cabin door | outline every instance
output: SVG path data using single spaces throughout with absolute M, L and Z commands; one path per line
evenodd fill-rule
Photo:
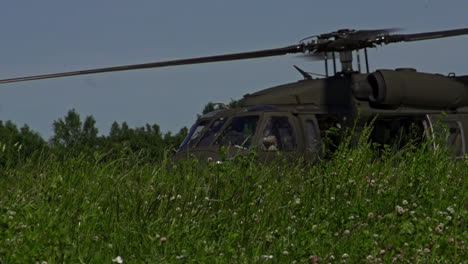
M 301 150 L 304 154 L 304 158 L 308 161 L 315 161 L 318 157 L 322 156 L 324 151 L 323 149 L 323 145 L 321 142 L 320 131 L 317 120 L 315 116 L 316 115 L 308 114 L 306 115 L 299 115 L 299 120 L 301 128 L 303 141 L 302 148 Z
M 462 121 L 468 118 L 464 116 L 459 114 L 457 115 L 446 114 L 442 115 L 427 115 L 431 125 L 431 130 L 433 134 L 433 137 L 439 137 L 440 141 L 444 143 L 454 157 L 458 158 L 462 158 L 467 152 L 467 145 L 466 141 L 468 137 L 465 133 Z M 434 145 L 435 149 L 438 145 Z M 438 142 L 437 140 L 434 142 Z

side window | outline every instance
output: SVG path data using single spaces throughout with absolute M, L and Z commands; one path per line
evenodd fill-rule
M 231 122 L 222 133 L 220 137 L 216 140 L 215 145 L 231 145 L 244 148 L 249 148 L 251 145 L 253 137 L 255 133 L 259 118 L 259 116 L 240 116 L 238 117 L 234 117 Z
M 204 135 L 202 139 L 200 141 L 197 146 L 199 147 L 208 146 L 213 139 L 221 129 L 223 126 L 225 122 L 225 118 L 220 118 L 216 120 L 213 123 Z
M 319 133 L 317 128 L 313 120 L 307 119 L 305 122 L 306 135 L 307 139 L 307 143 L 306 150 L 310 152 L 319 152 L 320 143 L 319 140 Z
M 455 157 L 459 157 L 463 156 L 464 152 L 464 144 L 463 131 L 459 122 L 454 120 L 447 120 L 443 121 L 443 123 L 446 127 L 447 130 L 445 136 L 445 141 L 448 147 L 452 152 L 452 153 Z
M 293 129 L 288 119 L 288 117 L 284 116 L 274 116 L 269 119 L 265 128 L 263 132 L 263 137 L 261 147 L 263 150 L 272 151 L 293 151 L 296 147 L 296 142 Z
M 425 127 L 422 119 L 402 118 L 393 118 L 389 119 L 377 119 L 373 125 L 373 129 L 370 136 L 370 141 L 377 143 L 381 146 L 386 145 L 396 150 L 403 148 L 406 144 L 416 144 L 421 143 L 425 135 Z

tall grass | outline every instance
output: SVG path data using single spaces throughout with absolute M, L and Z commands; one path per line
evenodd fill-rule
M 286 263 L 314 263 L 367 262 L 371 263 L 458 262 L 466 261 L 467 221 L 467 191 L 468 157 L 456 160 L 449 157 L 443 149 L 430 150 L 426 147 L 409 147 L 401 152 L 381 151 L 362 139 L 356 148 L 343 144 L 330 160 L 320 162 L 314 165 L 301 162 L 280 161 L 266 165 L 256 163 L 254 154 L 230 162 L 205 164 L 196 160 L 174 163 L 167 157 L 159 163 L 139 163 L 138 155 L 102 162 L 98 158 L 85 156 L 64 160 L 51 155 L 24 161 L 20 165 L 2 168 L 0 179 L 0 263 L 109 263 L 114 262 L 135 263 L 242 263 L 263 262 Z

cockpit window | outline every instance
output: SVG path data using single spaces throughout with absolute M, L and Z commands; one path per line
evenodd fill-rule
M 199 147 L 208 146 L 216 135 L 217 135 L 223 126 L 225 122 L 226 118 L 220 118 L 216 120 L 215 120 L 207 131 L 204 135 L 203 137 L 200 141 L 197 146 Z
M 464 146 L 463 130 L 459 121 L 451 120 L 443 120 L 441 128 L 444 130 L 438 133 L 444 133 L 445 141 L 447 146 L 451 151 L 453 156 L 458 158 L 462 157 L 465 151 Z
M 184 149 L 188 146 L 192 144 L 196 141 L 197 138 L 199 138 L 200 134 L 207 125 L 209 122 L 209 120 L 204 120 L 202 121 L 197 121 L 191 128 L 187 136 L 184 140 L 179 147 L 179 151 Z
M 267 124 L 263 132 L 262 149 L 269 151 L 291 151 L 295 149 L 296 143 L 294 135 L 293 129 L 286 116 L 274 116 L 269 119 Z
M 252 140 L 256 130 L 259 118 L 259 116 L 244 116 L 234 117 L 231 122 L 216 141 L 214 145 L 231 145 L 244 148 L 248 148 L 251 146 Z

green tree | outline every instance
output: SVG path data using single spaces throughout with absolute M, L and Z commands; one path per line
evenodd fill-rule
M 59 119 L 53 122 L 53 126 L 54 134 L 52 138 L 51 137 L 51 142 L 53 145 L 65 147 L 93 147 L 97 143 L 98 135 L 98 130 L 95 126 L 96 122 L 93 116 L 87 116 L 84 123 L 82 123 L 80 116 L 75 110 L 76 109 L 71 109 L 63 119 Z
M 58 145 L 66 147 L 71 147 L 78 143 L 81 133 L 81 121 L 80 116 L 74 109 L 70 109 L 64 119 L 59 119 L 53 122 L 53 126 L 54 134 L 50 141 L 55 145 Z
M 36 153 L 39 153 L 47 149 L 46 141 L 37 133 L 33 131 L 26 125 L 18 129 L 16 125 L 11 121 L 6 121 L 5 124 L 0 120 L 0 163 L 1 167 L 12 166 L 16 165 L 19 162 L 34 157 Z
M 96 127 L 96 121 L 93 116 L 87 116 L 84 123 L 83 124 L 82 136 L 85 140 L 94 142 L 97 138 L 97 136 L 99 132 L 97 128 Z

